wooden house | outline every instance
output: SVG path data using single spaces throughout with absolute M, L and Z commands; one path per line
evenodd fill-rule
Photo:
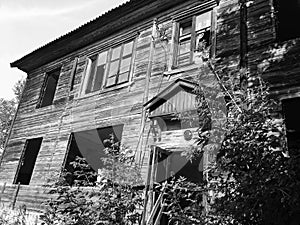
M 196 96 L 193 90 L 196 84 L 214 79 L 219 82 L 213 69 L 230 73 L 245 68 L 255 75 L 259 74 L 270 83 L 272 93 L 283 101 L 285 113 L 290 131 L 290 137 L 295 139 L 299 133 L 299 119 L 297 118 L 300 89 L 300 64 L 299 43 L 300 29 L 295 25 L 295 21 L 299 21 L 300 9 L 299 1 L 293 0 L 288 4 L 282 0 L 142 0 L 131 0 L 43 46 L 10 64 L 27 73 L 26 85 L 1 159 L 0 170 L 0 202 L 15 207 L 25 204 L 29 210 L 42 211 L 41 203 L 47 199 L 43 186 L 58 176 L 62 168 L 68 169 L 71 161 L 78 155 L 84 156 L 95 171 L 103 166 L 100 159 L 103 155 L 104 141 L 112 133 L 125 146 L 129 147 L 142 167 L 142 172 L 145 182 L 151 160 L 150 153 L 155 151 L 173 153 L 172 157 L 168 157 L 167 164 L 161 164 L 156 175 L 157 179 L 162 180 L 172 174 L 194 170 L 195 179 L 201 179 L 203 169 L 208 157 L 204 156 L 193 164 L 186 161 L 179 153 L 197 147 L 195 140 L 197 136 L 197 117 Z M 191 120 L 185 121 L 175 116 L 179 113 L 190 115 Z M 212 59 L 214 63 L 213 68 L 207 65 Z

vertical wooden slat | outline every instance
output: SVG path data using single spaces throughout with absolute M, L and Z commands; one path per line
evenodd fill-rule
M 196 16 L 193 16 L 192 21 L 191 39 L 190 54 L 189 63 L 192 63 L 193 61 L 193 57 L 196 44 L 196 30 L 195 32 L 196 26 Z
M 179 35 L 179 23 L 175 21 L 173 21 L 172 32 L 172 36 L 171 47 L 170 56 L 171 62 L 168 69 L 170 70 L 177 67 L 178 65 L 178 53 Z
M 13 200 L 12 203 L 12 209 L 16 208 L 15 207 L 16 202 L 17 198 L 20 188 L 20 181 L 17 186 L 17 188 L 14 194 Z
M 211 19 L 211 41 L 210 45 L 211 43 L 210 54 L 210 58 L 215 58 L 216 50 L 216 38 L 217 22 L 217 11 L 216 7 L 212 10 Z
M 78 57 L 76 57 L 73 62 L 72 68 L 70 76 L 70 90 L 71 92 L 74 88 L 74 85 L 76 70 L 77 65 L 78 61 Z

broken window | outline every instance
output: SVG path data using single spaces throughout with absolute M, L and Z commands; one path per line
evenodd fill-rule
M 59 68 L 52 71 L 51 71 L 46 74 L 46 78 L 43 86 L 42 91 L 40 95 L 40 99 L 39 101 L 38 108 L 47 106 L 52 105 L 55 94 L 56 89 L 58 81 L 61 68 Z
M 174 66 L 181 66 L 190 64 L 194 62 L 194 58 L 195 52 L 201 52 L 205 57 L 209 58 L 209 47 L 211 44 L 211 33 L 212 15 L 212 11 L 208 11 L 208 12 L 179 21 L 176 29 L 179 30 L 173 35 L 178 35 L 178 38 L 174 36 L 174 42 L 178 41 L 173 45 L 178 49 L 174 49 L 174 53 L 178 56 L 174 58 L 175 62 L 173 62 Z
M 103 52 L 100 53 L 100 54 L 92 56 L 93 57 L 88 58 L 87 81 L 87 85 L 85 90 L 85 94 L 92 92 L 97 91 L 101 89 L 103 80 L 104 78 L 106 65 L 107 57 L 107 51 Z
M 106 140 L 110 139 L 113 134 L 115 142 L 120 142 L 122 135 L 123 125 L 117 125 L 115 126 L 111 126 L 103 128 L 99 128 L 91 130 L 76 132 L 71 134 L 68 146 L 66 158 L 64 164 L 64 168 L 66 172 L 69 172 L 69 174 L 66 178 L 68 183 L 72 185 L 74 181 L 75 176 L 74 178 L 73 174 L 75 170 L 71 163 L 75 161 L 77 156 L 85 159 L 88 164 L 92 170 L 98 172 L 98 169 L 103 168 L 104 166 L 102 159 L 107 156 L 104 150 L 108 146 Z M 94 180 L 96 183 L 96 176 Z
M 37 157 L 41 146 L 42 140 L 42 138 L 36 138 L 32 139 L 26 140 L 25 146 L 19 164 L 16 176 L 14 181 L 14 185 L 19 183 L 23 185 L 29 185 Z
M 86 94 L 100 90 L 105 87 L 109 87 L 127 82 L 129 81 L 129 77 L 131 69 L 133 52 L 134 46 L 134 41 L 128 42 L 100 53 L 88 58 L 86 73 L 86 77 L 83 89 L 85 94 Z
M 298 26 L 295 26 L 295 22 L 300 21 L 300 1 L 298 0 L 288 0 L 290 1 L 282 0 L 276 0 L 276 4 L 275 5 L 277 13 L 277 31 L 278 39 L 281 41 L 289 40 L 290 39 L 300 37 L 300 30 Z
M 285 121 L 287 136 L 289 150 L 298 149 L 300 148 L 300 116 L 299 118 L 300 111 L 299 107 L 300 103 L 300 98 L 293 98 L 289 99 L 286 99 L 282 101 L 282 108 L 285 120 Z

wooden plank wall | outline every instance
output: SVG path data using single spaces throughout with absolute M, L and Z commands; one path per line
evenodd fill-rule
M 77 51 L 65 57 L 48 64 L 30 73 L 24 95 L 0 169 L 0 183 L 12 184 L 26 139 L 37 137 L 43 137 L 43 142 L 36 163 L 31 181 L 29 186 L 21 186 L 17 200 L 17 204 L 26 204 L 33 209 L 39 207 L 39 202 L 45 200 L 43 189 L 36 189 L 56 177 L 60 171 L 65 155 L 70 133 L 73 132 L 120 124 L 124 124 L 123 133 L 123 144 L 135 150 L 137 145 L 141 121 L 142 102 L 145 86 L 145 77 L 148 63 L 151 37 L 151 29 L 153 17 L 146 21 L 140 21 L 135 25 L 111 37 L 105 39 Z M 128 85 L 109 91 L 102 91 L 89 94 L 85 96 L 80 96 L 80 90 L 84 75 L 87 57 L 99 52 L 106 46 L 133 37 L 137 39 L 136 51 L 133 75 Z M 217 27 L 216 68 L 228 75 L 227 70 L 238 71 L 240 59 L 240 9 L 238 0 L 221 0 L 217 9 Z M 248 27 L 248 52 L 249 66 L 253 73 L 257 73 L 257 66 L 264 62 L 270 55 L 270 46 L 274 45 L 274 21 L 271 10 L 271 0 L 258 0 L 248 5 L 247 11 Z M 190 11 L 190 5 L 202 4 L 198 0 L 185 1 L 184 6 L 177 6 L 164 14 L 158 15 L 159 23 L 166 28 L 169 42 L 155 44 L 155 54 L 150 86 L 149 99 L 154 96 L 178 78 L 195 79 L 199 72 L 197 66 L 190 66 L 182 70 L 168 71 L 164 77 L 166 63 L 170 62 L 169 55 L 172 30 L 172 17 L 182 8 Z M 62 68 L 53 105 L 42 108 L 36 109 L 39 96 L 46 72 L 61 65 Z M 300 83 L 300 79 L 295 76 L 299 71 L 300 67 L 295 67 L 292 72 L 284 73 L 285 80 L 281 81 L 283 74 L 278 76 L 279 71 L 287 71 L 292 61 L 298 66 L 300 61 L 295 61 L 300 57 L 297 53 L 298 45 L 294 45 L 293 49 L 287 49 L 289 58 L 293 59 L 290 64 L 278 66 L 274 63 L 264 75 L 274 83 L 279 81 L 288 85 Z M 1 196 L 2 201 L 9 203 L 16 186 L 10 185 Z M 75 71 L 74 88 L 70 92 L 70 82 L 73 62 L 76 57 L 78 58 L 77 66 Z M 144 160 L 143 165 L 143 176 L 147 176 L 145 171 L 148 153 L 148 148 L 144 147 L 146 152 L 142 152 Z M 144 134 L 146 140 L 149 124 L 147 124 Z

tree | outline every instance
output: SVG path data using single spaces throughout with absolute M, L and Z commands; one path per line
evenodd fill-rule
M 210 210 L 205 219 L 207 224 L 275 225 L 286 224 L 291 224 L 296 220 L 300 210 L 300 154 L 299 150 L 288 150 L 286 146 L 284 123 L 278 113 L 278 102 L 270 98 L 266 85 L 257 77 L 247 90 L 240 89 L 235 92 L 231 92 L 233 97 L 228 103 L 230 107 L 226 125 L 227 131 L 217 156 L 217 160 L 211 164 L 208 173 L 208 183 L 206 187 L 208 193 L 215 193 L 210 196 Z M 238 105 L 239 110 L 235 110 Z
M 11 124 L 15 113 L 16 108 L 15 107 L 15 101 L 13 100 L 6 100 L 2 98 L 0 100 L 0 149 L 3 149 L 5 144 L 6 139 L 8 135 Z
M 20 102 L 23 90 L 25 86 L 26 80 L 24 79 L 20 79 L 20 81 L 19 79 L 15 85 L 14 85 L 13 89 L 15 96 L 17 104 L 18 103 Z
M 0 150 L 3 150 L 7 136 L 8 136 L 9 131 L 14 115 L 16 112 L 16 105 L 19 103 L 23 89 L 25 84 L 25 80 L 21 79 L 15 85 L 13 89 L 13 90 L 15 94 L 15 99 L 8 100 L 1 98 L 0 99 Z

